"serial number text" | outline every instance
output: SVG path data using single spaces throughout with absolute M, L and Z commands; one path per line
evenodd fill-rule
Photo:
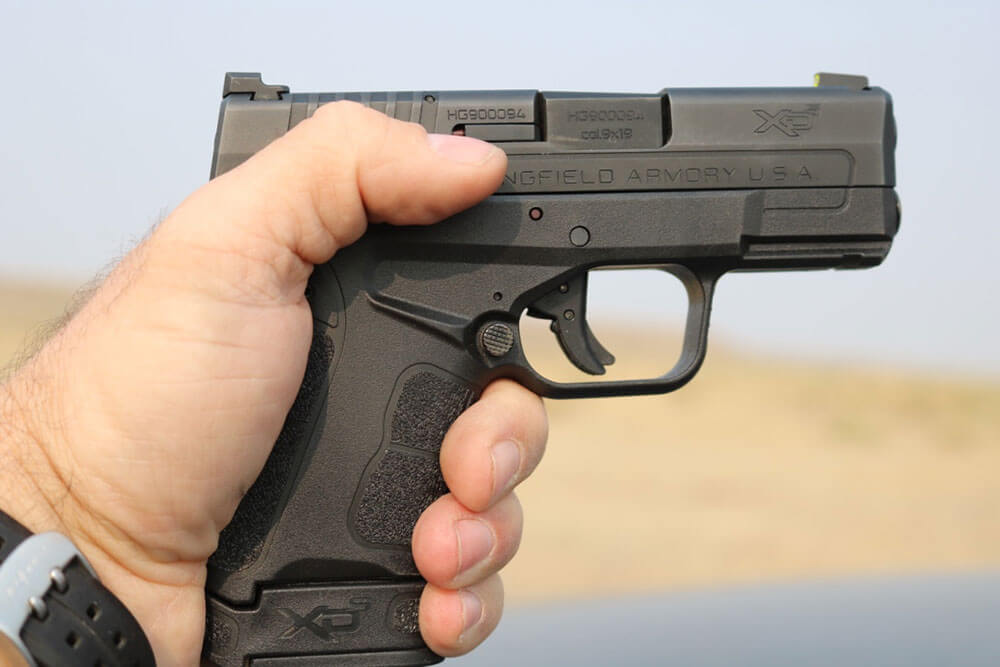
M 580 110 L 569 111 L 567 117 L 569 121 L 578 122 L 628 122 L 645 120 L 645 116 L 641 110 L 637 109 L 586 109 Z
M 448 121 L 498 121 L 522 119 L 526 119 L 526 111 L 522 108 L 499 108 L 486 107 L 482 108 L 466 108 L 448 109 L 447 114 Z

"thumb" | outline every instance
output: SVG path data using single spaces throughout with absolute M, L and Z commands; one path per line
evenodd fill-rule
M 210 251 L 268 266 L 266 279 L 283 294 L 299 296 L 313 264 L 328 261 L 336 251 L 361 237 L 368 222 L 423 224 L 435 222 L 471 206 L 494 192 L 502 180 L 507 161 L 503 151 L 485 142 L 467 137 L 430 134 L 420 125 L 399 121 L 352 102 L 338 102 L 321 106 L 316 113 L 238 167 L 212 181 L 185 201 L 153 236 L 158 242 L 183 244 L 187 250 Z M 200 261 L 201 270 L 217 272 L 226 265 Z M 257 273 L 240 269 L 240 281 Z

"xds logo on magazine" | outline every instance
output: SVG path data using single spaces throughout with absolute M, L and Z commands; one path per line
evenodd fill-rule
M 306 614 L 301 615 L 288 608 L 278 608 L 278 612 L 287 618 L 292 624 L 278 636 L 282 639 L 289 639 L 294 637 L 304 630 L 325 641 L 336 642 L 335 633 L 349 632 L 359 628 L 361 613 L 369 608 L 371 600 L 365 598 L 356 598 L 351 600 L 348 608 L 336 608 L 325 605 L 319 605 Z

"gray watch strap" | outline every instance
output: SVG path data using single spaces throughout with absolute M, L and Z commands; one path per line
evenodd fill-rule
M 11 517 L 0 510 L 0 633 L 9 638 L 9 646 L 22 656 L 30 667 L 147 667 L 155 665 L 155 658 L 148 640 L 138 622 L 127 607 L 99 581 L 92 567 L 68 538 L 57 533 L 34 535 Z
M 60 586 L 60 581 L 65 581 L 63 571 L 74 558 L 78 559 L 92 575 L 97 577 L 91 566 L 71 541 L 60 533 L 48 532 L 30 536 L 19 544 L 0 565 L 0 632 L 6 634 L 31 667 L 35 667 L 36 662 L 21 639 L 21 631 L 32 612 L 41 615 L 46 613 L 45 596 L 52 586 Z

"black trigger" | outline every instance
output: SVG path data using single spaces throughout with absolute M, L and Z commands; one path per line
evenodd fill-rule
M 601 344 L 593 333 L 586 319 L 584 322 L 584 331 L 587 341 L 589 347 L 599 361 L 604 365 L 611 365 L 615 363 L 615 357 Z
M 564 283 L 548 294 L 539 299 L 529 307 L 528 314 L 534 317 L 545 318 L 552 320 L 550 328 L 556 335 L 560 346 L 570 361 L 583 372 L 594 375 L 605 374 L 605 366 L 614 363 L 615 359 L 595 337 L 586 320 L 587 273 L 585 273 Z

